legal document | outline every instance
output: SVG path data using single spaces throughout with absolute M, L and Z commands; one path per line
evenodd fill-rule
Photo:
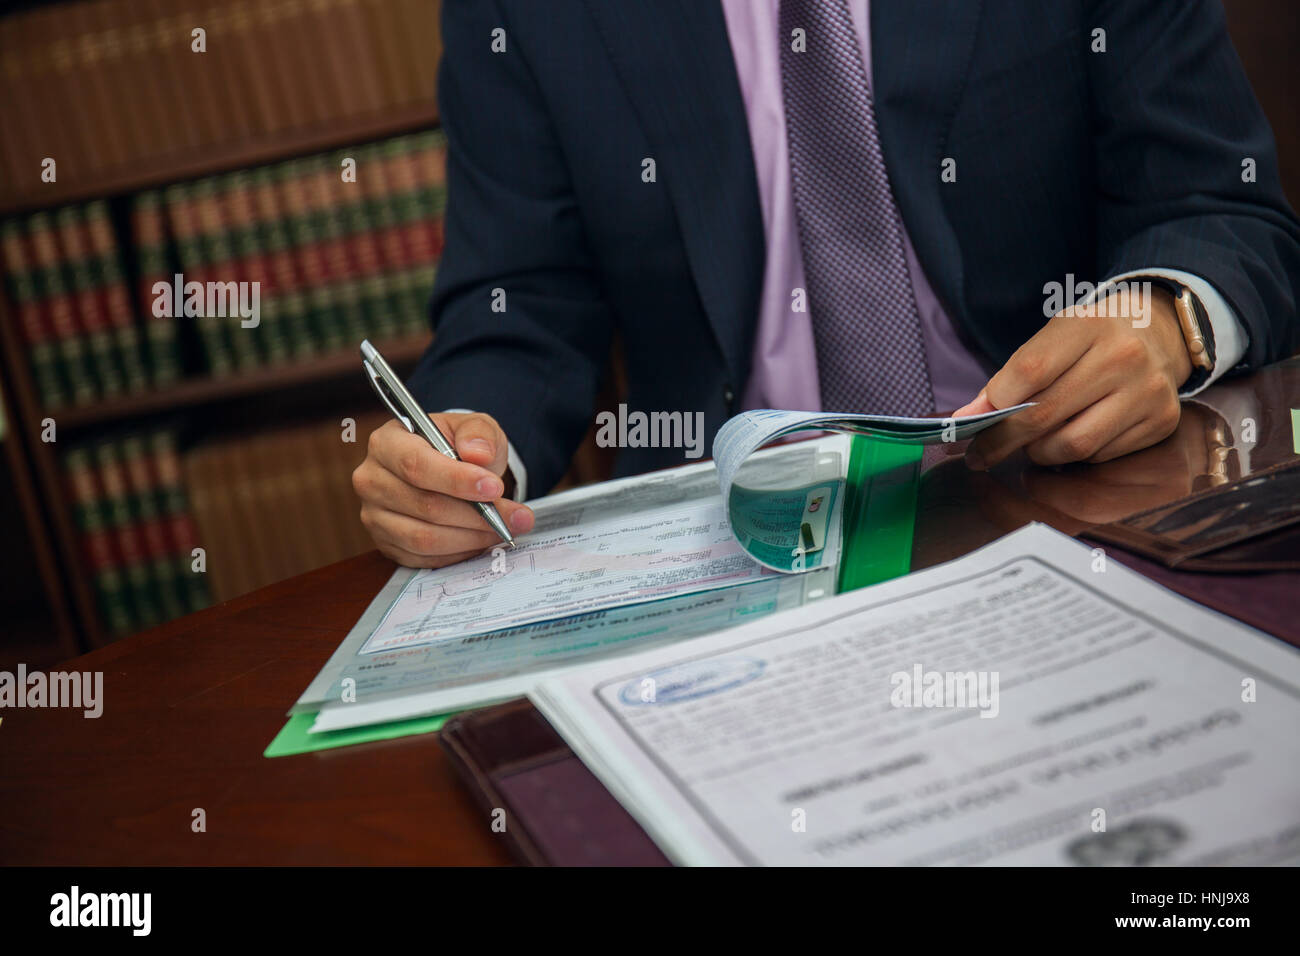
M 952 418 L 895 416 L 854 413 L 837 413 L 760 409 L 746 411 L 728 420 L 718 431 L 712 447 L 722 498 L 728 501 L 736 475 L 757 449 L 802 431 L 830 431 L 907 444 L 931 444 L 963 441 L 1036 403 L 1031 402 L 989 412 Z
M 449 568 L 432 571 L 397 570 L 291 711 L 318 713 L 312 731 L 334 730 L 482 705 L 526 693 L 540 676 L 592 659 L 721 630 L 747 620 L 834 595 L 841 539 L 840 504 L 848 442 L 842 435 L 761 451 L 756 457 L 767 475 L 786 487 L 812 482 L 820 491 L 826 526 L 817 551 L 802 558 L 805 574 L 776 574 L 749 557 L 727 526 L 712 462 L 570 490 L 535 502 L 536 527 L 515 552 L 501 550 Z M 806 495 L 776 495 L 754 503 L 746 518 L 759 527 L 795 523 L 788 540 L 795 541 Z
M 671 859 L 684 864 L 1012 864 L 1016 865 L 1271 864 L 1300 858 L 1300 652 L 1174 594 L 1043 525 L 1031 525 L 957 561 L 706 637 L 580 667 L 544 682 L 529 696 Z
M 717 479 L 711 462 L 670 476 L 660 475 L 600 488 L 585 489 L 536 504 L 537 525 L 515 550 L 498 549 L 447 568 L 420 571 L 411 577 L 359 653 L 368 654 L 507 629 L 582 613 L 756 582 L 775 573 L 754 560 L 732 533 L 726 511 L 717 494 Z M 759 458 L 780 475 L 812 471 L 822 461 L 836 477 L 826 479 L 827 514 L 839 518 L 835 507 L 845 465 L 833 442 L 777 449 Z M 766 499 L 756 503 L 757 515 L 788 525 L 786 499 Z M 818 560 L 832 563 L 838 548 L 838 532 L 827 547 L 818 552 Z M 799 532 L 795 518 L 790 540 Z
M 533 502 L 537 524 L 514 551 L 501 547 L 446 569 L 396 572 L 291 711 L 317 713 L 312 731 L 333 730 L 481 705 L 525 693 L 543 676 L 591 660 L 722 630 L 738 623 L 834 595 L 843 534 L 842 519 L 850 441 L 845 433 L 760 450 L 761 445 L 801 430 L 835 429 L 910 442 L 959 440 L 1019 409 L 954 420 L 761 411 L 745 413 L 723 427 L 714 446 L 720 468 L 709 462 L 568 491 Z
M 715 437 L 712 449 L 719 488 L 731 529 L 745 551 L 766 568 L 796 574 L 816 566 L 829 511 L 840 484 L 824 468 L 797 481 L 787 472 L 772 468 L 772 462 L 758 449 L 801 433 L 834 432 L 896 443 L 918 445 L 963 441 L 1034 404 L 1027 403 L 1000 410 L 955 418 L 914 418 L 898 416 L 757 409 L 745 412 L 726 421 Z

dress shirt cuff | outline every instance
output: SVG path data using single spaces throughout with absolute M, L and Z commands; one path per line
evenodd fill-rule
M 527 473 L 524 465 L 514 446 L 507 437 L 507 466 L 515 480 L 515 486 L 510 499 L 518 502 L 523 502 L 527 500 Z M 445 409 L 443 413 L 473 413 L 472 409 L 458 408 Z
M 1248 334 L 1235 312 L 1215 287 L 1203 278 L 1181 270 L 1166 268 L 1148 268 L 1135 270 L 1111 277 L 1100 285 L 1097 291 L 1098 297 L 1112 284 L 1122 280 L 1149 276 L 1162 278 L 1186 286 L 1200 300 L 1210 324 L 1215 348 L 1215 365 L 1203 383 L 1196 388 L 1179 392 L 1180 398 L 1185 399 L 1198 394 L 1240 363 L 1248 348 Z

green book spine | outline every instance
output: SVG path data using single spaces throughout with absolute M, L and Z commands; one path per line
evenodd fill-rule
M 306 299 L 285 222 L 277 184 L 270 168 L 262 167 L 250 171 L 254 210 L 260 241 L 274 285 L 277 317 L 282 326 L 290 354 L 296 358 L 306 358 L 318 352 L 321 346 L 311 327 Z
M 383 284 L 390 313 L 399 332 L 410 332 L 420 319 L 420 304 L 412 287 L 408 271 L 411 265 L 402 225 L 398 220 L 398 212 L 382 149 L 376 145 L 360 150 L 358 161 L 359 175 L 367 199 L 367 215 L 374 228 L 380 252 L 383 272 Z M 366 171 L 364 177 L 359 174 L 363 161 Z
M 440 130 L 414 136 L 410 162 L 415 180 L 419 207 L 422 211 L 432 247 L 432 260 L 436 262 L 440 258 L 444 242 L 443 224 L 446 204 L 446 155 L 445 136 Z
M 165 524 L 170 550 L 178 579 L 183 586 L 189 612 L 201 610 L 212 602 L 205 572 L 194 570 L 194 549 L 200 546 L 197 527 L 189 508 L 175 437 L 170 431 L 163 430 L 154 433 L 149 440 L 156 480 L 158 508 Z
M 230 233 L 222 215 L 222 198 L 218 195 L 216 178 L 210 177 L 194 183 L 191 192 L 203 244 L 205 260 L 205 282 L 225 289 L 222 302 L 212 301 L 208 305 L 216 308 L 216 319 L 238 370 L 248 371 L 260 364 L 259 349 L 260 325 L 245 327 L 240 304 L 248 293 L 240 289 L 238 269 Z
M 196 282 L 205 283 L 208 277 L 207 251 L 191 193 L 191 187 L 182 183 L 167 187 L 165 194 L 169 224 L 175 243 L 184 283 Z M 235 365 L 225 337 L 222 319 L 210 315 L 184 316 L 184 296 L 178 313 L 173 303 L 173 313 L 178 321 L 193 319 L 197 324 L 209 371 L 215 377 L 227 377 Z
M 223 202 L 222 214 L 229 230 L 231 244 L 237 263 L 237 271 L 241 279 L 257 290 L 260 307 L 260 323 L 256 331 L 266 360 L 274 365 L 284 362 L 290 358 L 289 344 L 286 339 L 282 314 L 268 256 L 262 246 L 262 236 L 254 212 L 251 177 L 246 171 L 238 171 L 226 177 L 219 189 Z
M 121 560 L 115 549 L 113 537 L 102 506 L 102 500 L 89 451 L 84 447 L 75 447 L 64 455 L 64 468 L 72 494 L 75 521 L 81 535 L 83 547 L 95 588 L 97 601 L 105 630 L 113 637 L 121 636 L 137 629 L 120 566 Z
M 127 287 L 118 244 L 105 201 L 95 201 L 84 208 L 85 225 L 92 262 L 92 281 L 105 313 L 115 348 L 115 357 L 122 371 L 126 390 L 138 393 L 148 387 L 148 378 L 143 358 L 142 341 Z
M 6 220 L 0 228 L 0 251 L 2 255 L 7 289 L 16 310 L 26 346 L 34 380 L 44 409 L 53 410 L 65 404 L 69 397 L 60 372 L 60 361 L 55 339 L 40 306 L 35 276 L 25 246 L 21 227 L 17 220 Z
M 128 486 L 128 502 L 132 518 L 139 530 L 146 564 L 153 583 L 153 590 L 157 595 L 162 618 L 169 621 L 187 612 L 182 584 L 166 532 L 166 526 L 157 503 L 157 487 L 144 438 L 137 434 L 131 434 L 121 441 L 122 463 Z
M 95 284 L 92 258 L 87 237 L 77 209 L 69 206 L 59 209 L 55 214 L 57 237 L 63 263 L 65 280 L 71 295 L 78 327 L 87 344 L 91 367 L 96 377 L 99 393 L 109 398 L 121 395 L 125 390 L 123 372 L 119 366 L 106 312 Z
M 403 236 L 403 243 L 407 251 L 407 261 L 410 266 L 425 265 L 436 261 L 437 256 L 432 228 L 433 211 L 423 204 L 415 167 L 415 142 L 413 137 L 400 137 L 384 143 L 382 148 L 393 204 L 395 221 Z
M 115 442 L 106 439 L 96 444 L 94 454 L 100 484 L 103 490 L 105 514 L 123 561 L 123 573 L 138 626 L 148 628 L 160 624 L 163 618 L 155 583 L 151 575 L 141 534 L 130 509 L 130 499 L 120 452 Z
M 429 306 L 437 269 L 436 263 L 428 263 L 415 266 L 408 271 L 407 280 L 410 297 L 416 301 L 412 320 L 406 329 L 413 334 L 418 331 L 428 331 L 430 327 L 429 318 Z
M 296 264 L 301 277 L 312 327 L 324 351 L 341 350 L 347 343 L 347 330 L 332 287 L 327 283 L 328 273 L 308 201 L 304 179 L 304 165 L 298 161 L 292 161 L 275 167 L 273 174 L 279 188 L 286 229 L 290 239 Z
M 433 219 L 440 219 L 445 212 L 446 194 L 446 135 L 440 130 L 433 130 L 412 135 L 412 164 L 423 207 Z
M 405 330 L 413 332 L 427 323 L 428 304 L 432 289 L 432 279 L 440 249 L 432 212 L 423 204 L 416 170 L 415 137 L 398 137 L 385 145 L 395 223 L 401 231 L 403 245 L 406 251 L 409 318 Z
M 398 326 L 384 279 L 383 258 L 379 245 L 376 229 L 369 216 L 370 206 L 360 182 L 343 184 L 343 197 L 340 207 L 340 216 L 359 288 L 360 298 L 368 334 L 377 340 L 390 338 L 397 334 Z M 369 170 L 361 165 L 359 159 L 358 176 L 368 175 Z
M 85 340 L 77 327 L 73 298 L 64 277 L 62 263 L 50 217 L 45 213 L 36 213 L 28 219 L 29 238 L 34 259 L 38 290 L 48 322 L 55 336 L 62 365 L 62 374 L 75 404 L 87 404 L 96 399 L 98 392 L 92 372 Z
M 139 272 L 139 301 L 145 320 L 145 342 L 150 378 L 155 388 L 165 387 L 180 379 L 181 367 L 177 332 L 181 318 L 170 311 L 158 308 L 158 282 L 171 289 L 173 275 L 169 262 L 162 198 L 158 191 L 148 191 L 135 196 L 131 213 L 132 236 Z M 162 295 L 171 297 L 170 291 L 164 291 Z
M 357 345 L 369 335 L 359 279 L 351 259 L 348 238 L 340 207 L 343 186 L 337 168 L 331 168 L 328 156 L 320 155 L 303 160 L 303 173 L 310 219 L 326 272 L 326 282 L 332 289 L 346 344 Z

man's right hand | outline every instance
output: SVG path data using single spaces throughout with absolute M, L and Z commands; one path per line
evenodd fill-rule
M 528 532 L 535 522 L 531 508 L 503 498 L 508 445 L 504 432 L 492 417 L 478 413 L 441 413 L 429 417 L 453 445 L 462 462 L 447 458 L 393 419 L 371 433 L 366 458 L 353 472 L 353 485 L 362 502 L 360 519 L 383 554 L 406 567 L 435 568 L 458 562 L 501 543 L 471 503 L 493 501 L 514 535 Z

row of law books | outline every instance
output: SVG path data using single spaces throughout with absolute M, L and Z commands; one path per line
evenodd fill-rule
M 85 570 L 91 579 L 104 629 L 110 636 L 121 636 L 206 607 L 211 599 L 198 532 L 186 493 L 175 432 L 166 428 L 78 444 L 63 454 L 62 460 L 81 540 Z
M 0 17 L 0 102 L 6 103 L 6 135 L 0 138 L 0 197 L 41 188 L 42 161 L 56 159 L 59 181 L 85 181 L 117 171 L 250 142 L 338 128 L 402 110 L 435 111 L 436 66 L 439 58 L 438 4 L 430 0 L 83 0 L 38 6 Z
M 351 473 L 364 457 L 368 433 L 386 420 L 383 413 L 368 412 L 355 419 L 295 425 L 252 435 L 204 439 L 182 450 L 177 425 L 128 432 L 75 445 L 61 456 L 82 543 L 84 570 L 92 578 L 100 617 L 109 637 L 124 636 L 317 567 L 369 550 L 374 546 L 359 519 L 359 505 L 351 487 Z
M 48 411 L 163 387 L 191 375 L 222 377 L 261 366 L 295 361 L 350 346 L 367 336 L 382 340 L 427 329 L 426 307 L 442 248 L 442 218 L 445 206 L 445 140 L 439 131 L 424 132 L 138 193 L 119 223 L 104 200 L 0 223 L 0 250 L 8 294 L 17 314 L 39 398 Z

